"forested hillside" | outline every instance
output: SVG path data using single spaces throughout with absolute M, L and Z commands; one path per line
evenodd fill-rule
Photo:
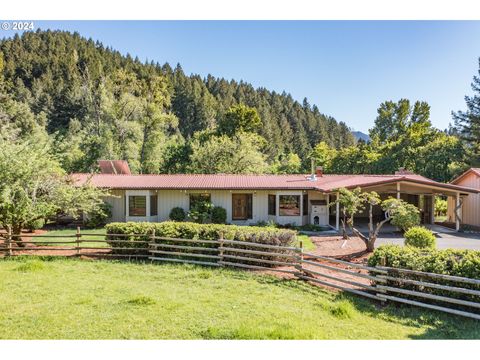
M 265 172 L 278 172 L 290 163 L 298 170 L 309 168 L 309 153 L 320 140 L 335 148 L 351 145 L 355 142 L 347 126 L 321 113 L 317 107 L 295 101 L 288 93 L 279 94 L 263 88 L 256 89 L 248 83 L 225 80 L 209 75 L 205 78 L 186 75 L 179 64 L 173 69 L 169 64 L 143 63 L 92 40 L 86 40 L 76 33 L 53 31 L 36 31 L 0 41 L 0 49 L 3 60 L 2 81 L 3 123 L 8 125 L 21 136 L 45 129 L 55 143 L 54 150 L 64 154 L 62 164 L 69 171 L 89 171 L 94 169 L 97 158 L 127 159 L 135 172 L 195 172 L 199 167 L 189 164 L 191 155 L 206 143 L 213 146 L 219 142 L 234 152 L 243 143 L 251 145 L 246 155 L 253 163 L 230 169 L 209 169 L 203 166 L 204 171 L 214 172 L 218 170 Z M 216 132 L 217 125 L 225 119 L 227 111 L 239 103 L 255 109 L 261 122 L 250 134 L 242 131 L 228 138 Z
M 403 99 L 396 101 L 388 100 L 379 105 L 374 126 L 369 132 L 369 141 L 356 141 L 347 125 L 323 114 L 306 100 L 300 103 L 286 93 L 281 94 L 245 83 L 208 76 L 186 75 L 180 65 L 145 63 L 73 33 L 54 31 L 36 31 L 0 41 L 0 137 L 13 142 L 34 142 L 43 144 L 57 157 L 67 172 L 95 172 L 97 159 L 127 159 L 134 173 L 297 173 L 309 171 L 311 159 L 323 166 L 326 173 L 393 173 L 401 167 L 440 181 L 449 181 L 469 166 L 480 164 L 479 135 L 480 81 L 476 76 L 472 88 L 476 95 L 467 98 L 467 111 L 455 113 L 456 127 L 447 132 L 435 128 L 430 121 L 430 106 L 426 102 Z

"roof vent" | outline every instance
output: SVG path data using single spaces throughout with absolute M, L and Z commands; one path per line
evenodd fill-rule
M 101 174 L 105 174 L 126 175 L 130 175 L 131 173 L 130 169 L 129 168 L 128 162 L 124 160 L 98 160 L 98 164 L 100 169 Z

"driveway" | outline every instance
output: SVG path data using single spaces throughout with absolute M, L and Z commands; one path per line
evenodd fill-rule
M 451 248 L 458 249 L 463 249 L 480 250 L 480 234 L 466 233 L 459 233 L 444 227 L 436 225 L 431 225 L 431 230 L 435 233 L 437 240 L 437 249 L 444 249 Z M 376 247 L 385 244 L 392 244 L 403 245 L 404 241 L 403 237 L 399 234 L 395 232 L 385 232 L 379 234 L 376 243 Z

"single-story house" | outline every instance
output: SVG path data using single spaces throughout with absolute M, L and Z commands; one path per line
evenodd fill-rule
M 480 228 L 480 193 L 476 193 L 461 199 L 460 206 L 458 210 L 460 218 L 461 224 L 468 225 Z M 472 188 L 480 191 L 480 168 L 471 168 L 450 182 L 452 184 Z M 454 200 L 455 199 L 448 198 L 447 217 L 447 222 L 455 222 L 455 209 L 457 205 Z
M 187 212 L 195 201 L 208 198 L 215 206 L 220 206 L 226 209 L 228 223 L 245 225 L 271 221 L 281 224 L 292 224 L 296 225 L 315 224 L 339 229 L 340 215 L 338 204 L 334 204 L 338 189 L 343 187 L 352 189 L 358 187 L 366 191 L 377 191 L 383 198 L 394 197 L 401 198 L 419 207 L 422 215 L 422 222 L 428 224 L 434 222 L 434 195 L 443 195 L 451 197 L 456 201 L 480 191 L 468 187 L 451 184 L 440 183 L 402 169 L 391 175 L 345 175 L 323 174 L 322 167 L 317 167 L 316 172 L 306 175 L 244 175 L 222 174 L 180 174 L 132 175 L 125 161 L 104 161 L 100 163 L 101 174 L 71 174 L 78 185 L 89 181 L 92 185 L 109 190 L 113 196 L 105 200 L 112 205 L 112 214 L 111 221 L 145 221 L 158 222 L 168 220 L 171 209 L 175 207 L 181 207 Z M 381 209 L 376 209 L 375 214 L 379 218 L 384 216 Z M 367 217 L 366 212 L 356 217 L 360 220 Z

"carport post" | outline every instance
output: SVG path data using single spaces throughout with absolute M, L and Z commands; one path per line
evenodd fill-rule
M 458 214 L 458 213 L 460 210 L 460 194 L 458 191 L 456 194 L 456 204 L 454 213 L 455 215 L 455 225 L 456 231 L 459 231 L 460 229 L 460 218 Z
M 337 231 L 339 231 L 340 217 L 340 211 L 339 196 L 339 192 L 337 192 L 336 195 L 336 227 L 335 227 Z
M 400 196 L 400 184 L 401 183 L 397 182 L 396 187 L 396 191 L 397 199 L 398 199 L 402 198 Z

